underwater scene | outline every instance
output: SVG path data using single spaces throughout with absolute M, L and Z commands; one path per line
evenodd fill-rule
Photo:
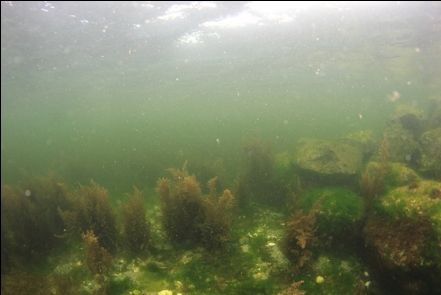
M 1 6 L 1 294 L 76 295 L 214 295 L 218 294 L 271 295 L 338 295 L 441 294 L 441 2 L 26 2 L 2 1 Z

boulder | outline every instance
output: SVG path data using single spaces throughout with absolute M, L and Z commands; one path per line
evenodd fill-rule
M 339 139 L 338 142 L 340 142 L 357 148 L 361 150 L 364 156 L 365 157 L 369 157 L 376 149 L 376 142 L 374 139 L 372 130 L 363 130 L 352 133 L 351 133 Z
M 385 181 L 389 187 L 395 188 L 420 182 L 421 179 L 416 172 L 404 164 L 402 163 L 388 163 L 388 172 L 385 177 Z M 377 162 L 369 162 L 366 166 L 366 170 L 370 175 L 374 175 L 376 170 L 381 168 L 381 164 Z
M 420 171 L 432 173 L 441 177 L 441 128 L 437 128 L 423 133 L 419 139 L 419 154 L 417 162 L 418 162 Z
M 366 245 L 370 258 L 371 266 L 382 279 L 400 288 L 396 290 L 397 294 L 436 294 L 439 289 L 439 279 L 441 275 L 441 183 L 434 181 L 421 181 L 405 186 L 395 188 L 373 200 L 373 211 L 368 218 L 363 231 Z M 415 286 L 419 287 L 416 293 Z
M 399 105 L 389 119 L 392 124 L 399 123 L 405 129 L 410 131 L 414 137 L 414 138 L 418 138 L 421 134 L 423 130 L 424 123 L 425 117 L 423 111 L 419 109 L 412 106 L 404 105 Z
M 438 128 L 441 128 L 441 96 L 435 96 L 430 98 L 429 99 L 429 107 L 431 111 L 430 110 L 428 122 L 426 129 L 427 130 Z
M 389 156 L 390 154 L 389 160 L 393 162 L 402 162 L 406 163 L 411 160 L 413 153 L 418 149 L 418 144 L 413 135 L 412 132 L 404 128 L 401 124 L 397 123 L 393 123 L 386 127 L 384 132 L 387 137 Z
M 297 166 L 300 169 L 319 180 L 343 180 L 355 176 L 358 171 L 360 170 L 362 162 L 362 152 L 358 148 L 339 142 L 330 142 L 322 140 L 312 139 L 303 139 L 299 141 L 294 158 L 294 162 Z

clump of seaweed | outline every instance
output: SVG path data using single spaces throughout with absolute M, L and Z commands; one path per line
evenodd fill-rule
M 235 205 L 234 198 L 229 190 L 224 190 L 223 194 L 216 203 L 214 199 L 216 194 L 215 185 L 216 177 L 208 182 L 208 186 L 210 190 L 210 196 L 204 197 L 194 174 L 189 176 L 187 168 L 187 162 L 185 162 L 181 170 L 171 168 L 167 169 L 173 176 L 173 180 L 164 178 L 158 180 L 157 191 L 161 198 L 162 222 L 167 235 L 171 241 L 181 244 L 188 243 L 193 246 L 203 246 L 209 249 L 218 249 L 228 240 L 232 218 L 232 212 Z
M 63 232 L 62 222 L 57 210 L 58 207 L 68 209 L 67 196 L 67 189 L 61 178 L 54 174 L 52 174 L 47 177 L 32 177 L 25 173 L 27 184 L 21 188 L 2 185 L 1 192 L 1 217 L 2 273 L 13 266 L 19 264 L 27 264 L 45 256 L 49 254 L 51 250 L 60 244 L 60 240 L 54 236 Z
M 169 168 L 168 170 L 173 176 L 173 183 L 171 179 L 163 178 L 157 181 L 157 191 L 161 198 L 162 222 L 165 230 L 170 240 L 177 243 L 183 243 L 186 241 L 196 242 L 201 236 L 199 224 L 202 224 L 205 218 L 204 213 L 204 202 L 200 188 L 194 175 L 189 175 L 186 166 L 185 162 L 182 170 Z
M 111 252 L 116 249 L 117 228 L 116 227 L 116 215 L 113 211 L 112 207 L 110 203 L 107 190 L 103 188 L 91 179 L 91 186 L 81 186 L 80 189 L 68 194 L 68 200 L 72 209 L 69 211 L 58 210 L 61 217 L 62 217 L 68 233 L 84 233 L 87 231 L 92 230 L 99 239 L 99 244 Z
M 127 198 L 127 201 L 121 205 L 121 214 L 123 225 L 124 239 L 129 251 L 137 254 L 145 252 L 149 245 L 150 231 L 150 225 L 146 216 L 146 209 L 142 198 L 142 194 L 135 186 L 134 191 L 134 195 L 126 194 Z
M 50 173 L 47 177 L 43 176 L 31 176 L 24 171 L 23 172 L 25 179 L 25 187 L 21 189 L 27 194 L 30 194 L 29 198 L 36 206 L 42 219 L 44 219 L 45 227 L 48 227 L 51 236 L 63 233 L 64 227 L 61 218 L 58 213 L 58 208 L 65 210 L 70 208 L 70 205 L 67 199 L 68 192 L 68 188 L 63 178 L 55 173 Z M 52 237 L 52 241 L 59 240 Z
M 1 269 L 3 273 L 18 264 L 24 263 L 26 261 L 32 261 L 34 257 L 33 252 L 36 245 L 31 243 L 34 240 L 38 241 L 35 235 L 35 230 L 34 217 L 36 213 L 35 207 L 28 198 L 17 189 L 7 185 L 2 185 L 1 190 L 1 260 Z
M 84 234 L 82 234 L 82 238 L 87 247 L 86 252 L 85 262 L 96 283 L 100 285 L 101 289 L 99 293 L 105 294 L 106 284 L 106 279 L 112 266 L 112 258 L 109 252 L 103 247 L 101 247 L 99 242 L 93 231 L 88 231 Z
M 290 216 L 285 224 L 286 228 L 284 243 L 285 252 L 292 265 L 292 269 L 294 273 L 297 272 L 307 264 L 312 257 L 312 248 L 315 242 L 315 238 L 314 234 L 316 230 L 315 226 L 316 216 L 320 211 L 323 196 L 316 201 L 308 214 L 304 213 L 301 209 L 296 211 Z
M 385 179 L 388 174 L 390 169 L 388 161 L 389 157 L 388 144 L 387 134 L 384 134 L 383 140 L 378 152 L 378 163 L 372 166 L 371 165 L 372 169 L 366 169 L 364 173 L 362 174 L 360 182 L 361 193 L 365 200 L 366 208 L 371 200 L 383 193 L 386 189 Z
M 213 197 L 205 199 L 205 218 L 204 222 L 201 226 L 202 242 L 203 246 L 209 249 L 218 249 L 222 247 L 225 242 L 229 239 L 229 234 L 235 208 L 235 199 L 229 190 L 225 189 L 223 193 L 218 199 L 217 203 L 213 200 L 215 195 L 214 182 L 217 178 L 211 179 L 213 187 L 210 187 L 210 180 L 208 184 L 210 188 L 210 193 Z

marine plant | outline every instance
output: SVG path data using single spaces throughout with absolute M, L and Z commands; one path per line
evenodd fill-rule
M 142 196 L 142 194 L 135 186 L 134 191 L 134 195 L 126 194 L 126 202 L 121 205 L 121 214 L 123 225 L 124 240 L 129 252 L 138 254 L 146 251 L 149 245 L 150 231 L 150 225 L 147 219 L 146 210 Z
M 14 187 L 7 185 L 2 185 L 1 192 L 1 217 L 2 273 L 13 266 L 20 264 L 28 264 L 46 256 L 56 247 L 60 245 L 61 241 L 55 235 L 63 233 L 63 225 L 57 211 L 58 207 L 68 210 L 67 193 L 67 188 L 63 181 L 59 176 L 52 174 L 47 177 L 39 176 L 35 177 L 25 174 L 25 185 L 21 187 Z
M 86 246 L 86 252 L 85 263 L 97 284 L 99 284 L 101 288 L 100 289 L 99 294 L 105 294 L 106 284 L 106 279 L 112 266 L 112 258 L 109 252 L 103 247 L 101 247 L 99 242 L 92 229 L 81 236 Z
M 9 270 L 14 266 L 18 264 L 33 260 L 34 255 L 32 255 L 34 245 L 32 243 L 33 240 L 37 240 L 35 234 L 33 218 L 35 215 L 34 207 L 30 200 L 20 193 L 18 189 L 7 185 L 2 185 L 1 190 L 1 265 L 1 271 L 3 273 Z
M 218 198 L 217 203 L 214 198 L 215 194 L 210 192 L 211 197 L 205 199 L 205 219 L 203 224 L 201 225 L 202 245 L 208 249 L 219 249 L 228 241 L 235 208 L 235 201 L 234 197 L 228 189 L 225 189 L 222 195 Z M 213 188 L 210 188 L 210 191 L 214 191 L 214 181 L 213 183 Z M 209 185 L 210 187 L 210 180 Z
M 92 180 L 90 180 L 91 186 L 80 186 L 80 188 L 68 194 L 68 200 L 72 210 L 66 211 L 59 209 L 59 213 L 63 220 L 66 227 L 67 233 L 78 233 L 82 234 L 88 231 L 92 230 L 97 237 L 99 237 L 99 244 L 112 253 L 116 248 L 117 231 L 116 224 L 116 215 L 113 210 L 109 200 L 108 192 L 98 184 Z
M 321 211 L 321 203 L 323 196 L 317 200 L 307 215 L 302 209 L 297 210 L 289 216 L 285 224 L 284 250 L 287 257 L 291 262 L 292 266 L 292 271 L 295 273 L 308 264 L 312 257 L 312 249 L 316 241 L 315 234 L 316 229 L 315 225 L 316 221 L 316 215 Z
M 160 196 L 161 200 L 162 222 L 165 230 L 169 239 L 175 243 L 182 244 L 188 244 L 192 246 L 203 246 L 209 249 L 220 249 L 228 239 L 233 215 L 233 209 L 235 205 L 234 198 L 229 190 L 225 190 L 216 202 L 215 178 L 207 182 L 210 192 L 210 196 L 203 196 L 200 186 L 196 179 L 195 175 L 189 175 L 187 168 L 187 162 L 185 162 L 181 170 L 171 168 L 167 169 L 173 176 L 173 180 L 166 178 L 159 179 L 156 189 Z
M 70 205 L 67 199 L 68 193 L 68 187 L 64 179 L 56 173 L 49 173 L 48 176 L 32 176 L 25 172 L 23 172 L 25 179 L 25 186 L 21 188 L 25 196 L 29 194 L 29 199 L 33 202 L 38 209 L 39 213 L 44 221 L 45 225 L 43 225 L 49 229 L 51 236 L 61 234 L 64 230 L 62 220 L 58 213 L 58 208 L 65 210 L 70 208 Z M 53 237 L 52 241 L 59 240 Z
M 170 240 L 177 243 L 184 243 L 185 241 L 196 242 L 201 236 L 201 231 L 198 225 L 203 223 L 204 219 L 204 202 L 200 188 L 194 175 L 189 175 L 187 169 L 185 162 L 181 170 L 171 168 L 167 169 L 173 176 L 173 181 L 167 178 L 163 178 L 158 180 L 156 189 L 160 196 L 161 200 L 162 222 L 164 228 Z

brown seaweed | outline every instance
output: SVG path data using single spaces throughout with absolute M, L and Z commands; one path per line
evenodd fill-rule
M 116 249 L 117 228 L 116 227 L 116 214 L 114 213 L 109 199 L 107 190 L 98 185 L 98 184 L 91 179 L 91 186 L 82 186 L 77 190 L 69 194 L 68 197 L 72 209 L 68 211 L 58 210 L 60 215 L 62 218 L 66 227 L 67 233 L 84 233 L 87 231 L 92 230 L 99 239 L 99 244 L 111 252 Z
M 64 228 L 57 210 L 58 207 L 68 209 L 67 194 L 67 189 L 62 179 L 53 173 L 47 177 L 32 177 L 26 174 L 26 186 L 19 188 L 6 185 L 2 185 L 1 192 L 1 214 L 2 260 L 2 273 L 11 267 L 18 264 L 27 264 L 38 259 L 43 258 L 49 254 L 51 250 L 60 245 L 61 241 L 55 236 L 63 233 Z
M 224 190 L 223 194 L 216 203 L 215 198 L 216 191 L 215 186 L 216 178 L 209 180 L 208 185 L 210 192 L 209 196 L 204 197 L 199 184 L 196 179 L 195 175 L 188 175 L 187 164 L 185 162 L 181 170 L 171 168 L 167 170 L 173 175 L 173 180 L 165 178 L 158 180 L 157 191 L 161 198 L 162 222 L 165 230 L 170 240 L 176 243 L 183 244 L 188 243 L 194 246 L 200 245 L 210 249 L 219 249 L 228 240 L 235 202 L 233 196 L 229 190 Z
M 141 192 L 135 187 L 134 190 L 134 195 L 126 194 L 127 198 L 127 201 L 121 205 L 121 215 L 123 224 L 124 240 L 130 253 L 141 253 L 146 251 L 148 247 L 150 235 L 150 225 L 147 220 L 145 207 Z
M 307 264 L 312 257 L 312 248 L 316 241 L 314 234 L 316 230 L 315 226 L 316 216 L 320 211 L 322 196 L 315 203 L 308 214 L 304 213 L 303 210 L 297 210 L 290 216 L 285 224 L 286 228 L 286 232 L 284 242 L 285 253 L 292 264 L 292 268 L 293 272 L 297 272 Z
M 100 286 L 99 290 L 95 290 L 94 294 L 106 294 L 107 284 L 106 282 L 109 275 L 110 270 L 112 266 L 112 257 L 108 251 L 103 247 L 101 247 L 97 237 L 95 236 L 93 231 L 88 231 L 84 234 L 82 234 L 82 238 L 86 246 L 86 252 L 85 263 L 93 277 L 96 283 Z

